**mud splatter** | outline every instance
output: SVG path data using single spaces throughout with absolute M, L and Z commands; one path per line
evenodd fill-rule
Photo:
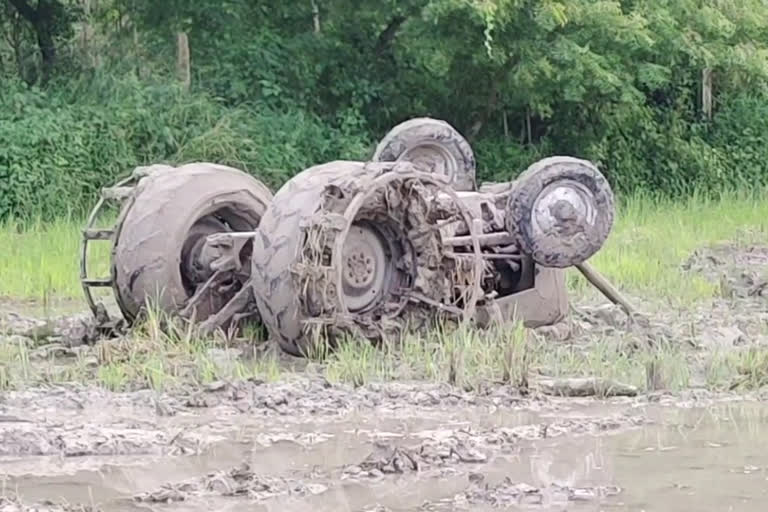
M 452 499 L 423 505 L 419 510 L 426 512 L 435 512 L 450 511 L 464 508 L 468 505 L 477 506 L 490 506 L 494 508 L 507 508 L 511 506 L 524 506 L 528 508 L 560 506 L 566 506 L 570 503 L 577 502 L 596 502 L 621 494 L 621 488 L 611 486 L 579 487 L 560 486 L 556 484 L 552 484 L 546 487 L 536 487 L 523 483 L 515 482 L 508 478 L 499 484 L 491 485 L 484 482 L 484 476 L 475 474 L 470 477 L 471 484 L 469 488 Z
M 185 501 L 191 496 L 212 495 L 228 497 L 241 497 L 256 501 L 261 501 L 282 496 L 304 496 L 320 494 L 328 488 L 320 484 L 303 483 L 299 480 L 285 477 L 275 477 L 256 474 L 247 463 L 239 467 L 225 472 L 217 472 L 209 474 L 201 479 L 192 480 L 179 484 L 168 484 L 156 491 L 139 495 L 134 498 L 139 502 L 162 503 Z
M 75 457 L 127 455 L 183 455 L 201 453 L 203 440 L 191 434 L 183 433 L 172 437 L 169 433 L 135 426 L 119 425 L 64 425 L 51 422 L 25 423 L 21 422 L 0 423 L 0 456 L 50 456 Z
M 768 297 L 768 247 L 756 246 L 741 246 L 725 243 L 695 251 L 682 265 L 683 271 L 702 275 L 711 281 L 719 283 L 721 295 L 725 297 L 735 298 Z

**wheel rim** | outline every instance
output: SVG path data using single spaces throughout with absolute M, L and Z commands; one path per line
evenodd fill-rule
M 181 274 L 183 285 L 191 297 L 197 287 L 207 281 L 212 276 L 212 271 L 203 267 L 198 264 L 197 257 L 200 253 L 208 235 L 230 231 L 224 223 L 218 218 L 213 215 L 207 215 L 195 222 L 195 223 L 189 231 L 186 239 L 183 245 L 181 255 Z
M 345 240 L 342 255 L 343 268 L 342 273 L 342 291 L 344 295 L 344 299 L 350 312 L 362 312 L 376 307 L 382 300 L 393 276 L 394 270 L 391 248 L 383 235 L 371 224 L 367 222 L 354 223 Z
M 425 142 L 412 147 L 406 150 L 397 161 L 408 161 L 419 167 L 425 168 L 430 172 L 448 177 L 452 181 L 454 181 L 459 165 L 454 155 L 441 145 L 432 143 Z
M 585 232 L 596 223 L 597 212 L 593 200 L 593 196 L 585 186 L 572 180 L 567 180 L 554 183 L 546 187 L 535 200 L 531 214 L 532 227 L 534 236 L 547 236 L 555 233 L 565 236 L 572 236 L 580 232 Z
M 197 219 L 188 232 L 180 254 L 179 273 L 188 298 L 192 297 L 200 287 L 206 283 L 213 275 L 214 271 L 200 264 L 198 259 L 205 244 L 207 236 L 212 234 L 235 231 L 250 231 L 256 228 L 252 221 L 237 213 L 237 205 L 224 207 L 204 215 Z M 213 285 L 218 288 L 210 300 L 200 304 L 196 313 L 198 320 L 204 319 L 218 311 L 227 304 L 241 288 L 245 284 L 243 279 L 234 274 Z M 248 269 L 249 249 L 246 245 L 241 252 L 241 263 L 244 269 Z

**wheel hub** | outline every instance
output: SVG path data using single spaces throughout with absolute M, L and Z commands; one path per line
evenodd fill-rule
M 209 215 L 198 220 L 192 227 L 187 235 L 182 251 L 181 259 L 182 261 L 182 278 L 193 294 L 195 288 L 206 281 L 213 275 L 213 270 L 202 261 L 201 254 L 205 245 L 205 240 L 208 235 L 230 231 L 225 224 L 213 216 Z
M 591 195 L 588 190 L 579 183 L 569 181 L 554 184 L 544 189 L 536 200 L 532 213 L 532 222 L 535 234 L 545 234 L 571 236 L 588 230 L 590 226 L 594 225 L 597 213 L 591 200 Z
M 364 224 L 352 226 L 344 243 L 342 258 L 343 265 L 342 276 L 344 299 L 348 309 L 353 312 L 358 312 L 370 307 L 380 298 L 387 284 L 391 274 L 391 260 L 389 256 L 386 243 L 381 235 L 373 228 Z
M 434 144 L 419 144 L 405 151 L 399 159 L 410 162 L 417 166 L 426 168 L 432 173 L 445 176 L 453 181 L 458 165 L 453 155 L 442 147 Z

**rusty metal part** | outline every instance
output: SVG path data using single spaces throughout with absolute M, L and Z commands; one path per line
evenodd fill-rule
M 499 233 L 494 233 L 480 234 L 476 235 L 477 242 L 482 246 L 508 245 L 514 242 L 514 238 L 508 233 L 503 232 Z M 458 236 L 456 237 L 450 237 L 442 239 L 444 244 L 450 246 L 464 246 L 472 243 L 473 237 L 471 236 Z
M 204 284 L 196 285 L 196 291 L 179 314 L 186 318 L 197 318 L 198 311 L 208 311 L 207 318 L 204 322 L 205 328 L 223 327 L 234 315 L 244 313 L 243 307 L 248 303 L 248 299 L 236 301 L 232 293 L 240 297 L 242 288 L 250 290 L 250 286 L 243 286 L 250 278 L 250 264 L 248 256 L 243 254 L 247 244 L 252 241 L 257 232 L 226 232 L 210 234 L 203 241 L 202 245 L 196 253 L 192 255 L 196 279 Z M 206 281 L 200 281 L 204 276 Z M 247 266 L 242 263 L 248 261 Z
M 98 220 L 107 201 L 111 200 L 114 196 L 102 193 L 99 199 L 87 218 L 86 224 L 82 232 L 80 248 L 80 280 L 86 302 L 94 317 L 109 317 L 104 304 L 95 300 L 91 288 L 98 287 L 104 287 L 111 288 L 113 284 L 111 277 L 94 278 L 89 276 L 88 268 L 89 250 L 90 243 L 94 241 L 104 241 L 113 242 L 114 228 L 100 229 L 94 229 L 94 224 Z M 118 182 L 116 187 L 124 187 L 135 180 L 130 176 Z
M 239 273 L 244 270 L 244 275 L 250 275 L 250 265 L 243 265 L 244 260 L 243 251 L 246 245 L 253 240 L 257 233 L 255 230 L 250 232 L 223 232 L 212 234 L 207 236 L 205 243 L 200 253 L 198 261 L 202 264 L 208 267 L 213 271 L 223 271 Z
M 537 267 L 533 286 L 492 300 L 485 303 L 477 309 L 476 320 L 477 325 L 483 328 L 488 327 L 495 322 L 512 323 L 519 320 L 527 327 L 532 328 L 554 324 L 564 319 L 567 315 L 569 306 L 565 275 L 563 270 L 557 269 Z

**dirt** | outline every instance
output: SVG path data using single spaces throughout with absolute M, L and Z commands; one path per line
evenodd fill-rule
M 515 387 L 495 384 L 469 391 L 442 384 L 402 382 L 356 386 L 331 383 L 309 371 L 266 383 L 256 379 L 183 387 L 167 393 L 143 390 L 115 394 L 88 384 L 51 385 L 0 393 L 0 512 L 277 510 L 348 511 L 356 512 L 529 510 L 546 511 L 763 511 L 767 495 L 768 455 L 756 448 L 768 441 L 768 393 L 707 392 L 693 375 L 691 388 L 677 393 L 626 389 L 629 396 L 608 398 L 546 396 L 547 383 L 563 395 L 564 380 L 534 380 L 527 396 Z M 733 291 L 687 309 L 659 308 L 648 321 L 632 323 L 616 307 L 578 303 L 568 323 L 536 331 L 552 343 L 579 346 L 600 339 L 630 347 L 665 340 L 684 345 L 692 362 L 711 349 L 739 350 L 767 343 L 768 310 L 761 282 L 767 249 L 726 246 L 697 251 L 683 266 L 683 271 L 730 283 Z M 73 326 L 83 325 L 79 317 L 64 316 L 44 322 L 5 313 L 0 344 L 24 343 L 46 363 L 53 356 L 86 357 L 90 348 Z M 592 380 L 580 380 L 582 387 L 601 388 Z
M 682 266 L 683 271 L 700 274 L 712 281 L 719 281 L 721 290 L 721 295 L 726 298 L 735 298 L 768 297 L 768 247 L 754 246 L 741 246 L 729 243 L 724 243 L 709 248 L 697 250 Z
M 637 457 L 649 464 L 669 450 L 694 450 L 705 436 L 710 450 L 742 442 L 732 428 L 749 429 L 751 438 L 759 437 L 768 413 L 761 405 L 735 403 L 736 397 L 717 396 L 703 392 L 595 401 L 587 399 L 521 398 L 508 391 L 485 396 L 452 391 L 449 387 L 402 383 L 361 387 L 330 386 L 318 379 L 297 378 L 291 382 L 270 384 L 242 383 L 237 393 L 223 389 L 212 393 L 219 403 L 203 408 L 188 405 L 188 396 L 141 392 L 114 394 L 86 387 L 67 386 L 3 394 L 0 410 L 0 471 L 5 497 L 0 510 L 198 510 L 339 510 L 486 510 L 523 504 L 541 510 L 564 510 L 564 505 L 615 504 L 638 496 L 630 469 Z M 761 455 L 732 461 L 733 470 L 768 465 Z M 752 423 L 740 424 L 739 414 Z
M 755 347 L 768 344 L 768 246 L 745 246 L 729 243 L 698 249 L 681 264 L 680 270 L 687 275 L 698 277 L 718 286 L 718 293 L 712 298 L 693 305 L 679 305 L 666 301 L 654 301 L 642 296 L 631 297 L 633 303 L 639 304 L 646 315 L 634 322 L 618 307 L 607 303 L 601 296 L 595 302 L 574 304 L 574 313 L 566 324 L 545 327 L 537 330 L 545 338 L 576 343 L 589 341 L 598 336 L 618 340 L 627 345 L 669 342 L 703 350 L 712 350 Z

